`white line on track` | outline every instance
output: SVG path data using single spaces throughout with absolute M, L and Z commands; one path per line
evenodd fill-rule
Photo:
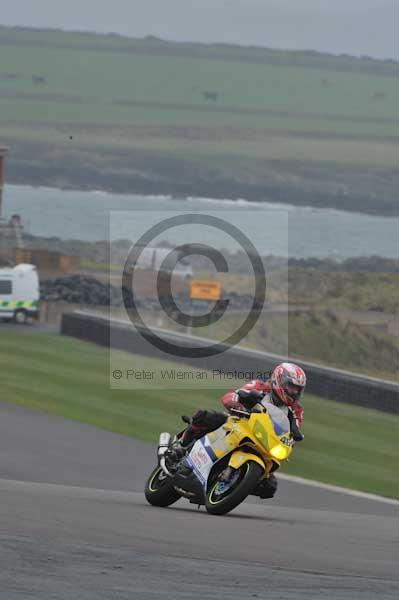
M 0 478 L 0 490 L 15 489 L 25 489 L 36 492 L 44 492 L 73 497 L 89 498 L 100 494 L 106 497 L 129 501 L 143 499 L 143 493 L 129 491 L 101 489 L 50 483 L 23 481 Z M 399 500 L 328 484 L 295 476 L 282 474 L 278 474 L 278 478 L 286 481 L 320 489 L 363 499 L 387 504 L 399 507 Z
M 394 499 L 351 489 L 324 483 L 317 481 L 295 476 L 280 474 L 278 474 L 278 477 L 283 480 L 325 490 L 345 494 L 351 496 L 392 505 L 399 507 L 399 500 Z

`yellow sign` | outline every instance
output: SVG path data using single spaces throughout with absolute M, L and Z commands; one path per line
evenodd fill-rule
M 190 295 L 191 299 L 206 300 L 219 300 L 221 296 L 221 281 L 192 280 L 191 285 L 191 290 Z

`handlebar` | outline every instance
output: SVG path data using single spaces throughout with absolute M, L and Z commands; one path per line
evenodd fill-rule
M 244 411 L 237 409 L 234 408 L 230 409 L 231 414 L 232 413 L 235 413 L 243 415 L 249 417 L 251 416 L 251 413 L 246 411 Z

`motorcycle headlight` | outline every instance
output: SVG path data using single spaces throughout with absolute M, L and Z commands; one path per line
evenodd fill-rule
M 275 458 L 279 460 L 285 459 L 288 455 L 287 448 L 286 448 L 281 444 L 279 444 L 269 449 L 271 455 Z

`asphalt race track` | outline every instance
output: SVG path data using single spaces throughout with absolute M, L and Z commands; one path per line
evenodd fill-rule
M 183 501 L 166 510 L 148 506 L 142 493 L 145 478 L 154 461 L 154 448 L 136 441 L 91 427 L 3 403 L 0 409 L 0 600 L 28 599 L 178 599 L 247 599 L 256 598 L 293 600 L 315 598 L 376 600 L 399 599 L 399 507 L 348 495 L 281 481 L 278 497 L 271 501 L 247 502 L 227 517 L 213 517 Z

